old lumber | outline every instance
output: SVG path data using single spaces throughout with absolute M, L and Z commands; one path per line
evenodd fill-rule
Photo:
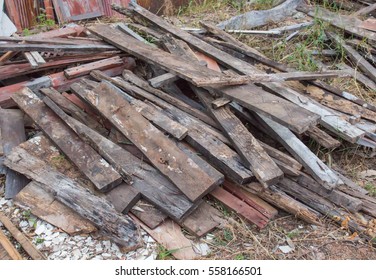
M 278 210 L 273 207 L 261 199 L 259 197 L 248 192 L 243 188 L 236 184 L 227 181 L 223 184 L 224 189 L 226 190 L 237 197 L 242 201 L 254 208 L 269 219 L 273 219 L 278 213 Z
M 332 25 L 338 28 L 342 29 L 356 37 L 368 39 L 371 42 L 376 43 L 376 35 L 374 32 L 366 30 L 360 27 L 359 27 L 362 21 L 356 18 L 348 16 L 338 14 L 327 10 L 323 8 L 305 5 L 301 5 L 296 9 L 307 14 L 312 17 L 320 19 L 328 22 Z
M 3 153 L 6 157 L 11 152 L 13 148 L 26 140 L 26 135 L 24 125 L 24 116 L 23 112 L 17 109 L 0 109 L 0 118 L 1 142 Z M 6 199 L 13 198 L 28 184 L 29 180 L 24 176 L 12 170 L 6 169 L 5 194 Z
M 180 151 L 172 141 L 166 137 L 157 129 L 152 125 L 125 100 L 117 88 L 106 82 L 102 82 L 100 86 L 92 91 L 88 90 L 77 84 L 72 85 L 72 90 L 82 98 L 88 102 L 100 112 L 104 116 L 137 147 L 141 150 L 146 157 L 152 162 L 154 166 L 170 179 L 185 195 L 194 202 L 203 197 L 215 187 L 213 180 L 204 172 L 188 157 Z M 196 178 L 200 178 L 200 182 L 196 182 Z M 109 107 L 108 104 L 114 104 Z
M 225 134 L 230 140 L 242 159 L 245 166 L 249 168 L 262 185 L 266 187 L 275 184 L 283 177 L 283 173 L 265 151 L 255 138 L 244 125 L 227 106 L 217 109 L 213 109 L 211 106 L 213 99 L 208 92 L 206 92 L 197 88 L 193 88 L 194 91 L 204 105 L 206 105 L 207 109 L 220 126 Z
M 141 158 L 139 159 L 130 153 L 98 133 L 72 118 L 63 115 L 59 114 L 70 127 L 84 140 L 88 143 L 120 173 L 125 180 L 132 180 L 132 187 L 142 194 L 145 199 L 155 205 L 175 221 L 180 221 L 190 213 L 195 207 L 186 196 L 181 193 L 174 184 L 173 184 L 155 168 L 148 164 Z M 129 186 L 122 184 L 108 193 L 109 196 L 112 197 L 112 192 L 116 193 L 126 191 Z M 125 206 L 123 202 L 121 207 Z M 128 210 L 126 206 L 124 210 Z
M 308 129 L 311 125 L 315 125 L 319 117 L 315 114 L 310 113 L 284 100 L 273 95 L 270 95 L 261 89 L 251 84 L 243 86 L 231 87 L 216 87 L 212 90 L 221 94 L 232 100 L 239 102 L 233 95 L 237 93 L 226 91 L 231 89 L 238 92 L 241 98 L 246 101 L 242 105 L 252 110 L 266 114 L 297 132 L 301 133 Z M 169 24 L 150 12 L 138 6 L 132 6 L 132 11 L 143 17 L 147 20 L 152 22 L 164 30 L 185 41 L 196 49 L 214 59 L 220 63 L 246 75 L 257 73 L 255 67 L 220 50 L 192 35 L 180 29 Z M 296 119 L 292 118 L 289 113 L 290 109 L 295 112 Z M 274 104 L 274 110 L 271 110 L 270 102 Z M 275 106 L 279 106 L 278 110 Z M 301 114 L 301 118 L 297 116 Z M 210 91 L 211 86 L 208 90 Z
M 119 185 L 121 181 L 121 176 L 93 149 L 79 138 L 70 128 L 66 126 L 62 120 L 57 116 L 44 104 L 42 100 L 37 97 L 34 92 L 27 88 L 26 87 L 12 96 L 13 100 L 18 104 L 21 109 L 25 111 L 44 132 L 63 152 L 97 188 L 100 192 L 105 192 Z
M 40 90 L 44 95 L 48 97 L 55 103 L 64 111 L 91 128 L 101 133 L 101 134 L 106 133 L 107 130 L 94 118 L 92 117 L 79 107 L 69 100 L 62 94 L 58 91 L 53 88 L 44 88 Z
M 69 79 L 70 79 L 82 76 L 87 75 L 93 70 L 103 70 L 114 67 L 119 66 L 123 64 L 123 60 L 120 57 L 116 56 L 118 57 L 114 57 L 97 61 L 83 65 L 78 66 L 66 69 L 64 72 L 65 76 Z
M 142 199 L 130 210 L 131 214 L 135 216 L 145 224 L 148 228 L 153 229 L 154 229 L 163 223 L 164 221 L 168 219 L 168 216 L 153 205 Z
M 118 30 L 116 30 L 106 25 L 97 25 L 89 28 L 91 32 L 119 48 L 131 54 L 152 64 L 155 64 L 159 66 L 163 69 L 191 82 L 197 86 L 214 85 L 230 85 L 243 84 L 249 81 L 248 77 L 244 76 L 233 76 L 229 77 L 211 70 L 187 60 L 182 61 L 182 59 L 145 44 L 129 36 Z
M 314 140 L 319 144 L 325 148 L 330 149 L 334 149 L 340 146 L 341 144 L 341 142 L 335 139 L 327 133 L 319 128 L 317 127 L 315 127 L 305 132 L 306 136 L 307 135 Z
M 32 69 L 38 68 L 39 66 L 39 65 L 35 60 L 33 56 L 32 56 L 30 52 L 24 52 L 24 55 L 26 59 L 30 65 Z
M 6 251 L 6 254 L 2 254 L 4 258 L 4 259 L 8 259 L 6 255 L 12 260 L 21 260 L 23 259 L 19 252 L 17 250 L 6 236 L 2 230 L 0 228 L 0 252 L 2 248 Z
M 47 192 L 38 182 L 32 181 L 19 193 L 15 196 L 14 200 L 15 204 L 25 209 L 29 209 L 32 214 L 49 223 L 61 229 L 70 235 L 79 234 L 87 234 L 97 230 L 94 225 L 87 220 L 81 217 L 71 209 L 55 199 L 53 195 Z
M 48 163 L 35 157 L 19 146 L 13 150 L 11 154 L 6 159 L 5 164 L 10 168 L 22 173 L 41 184 L 45 190 L 52 193 L 56 199 L 75 211 L 81 216 L 89 220 L 105 234 L 117 243 L 131 250 L 139 246 L 140 238 L 136 227 L 132 221 L 127 217 L 123 215 L 119 215 L 112 205 L 103 198 L 95 195 L 86 188 L 59 172 L 54 170 Z
M 141 192 L 136 189 L 132 186 L 125 183 L 121 184 L 117 187 L 106 194 L 106 199 L 113 204 L 114 208 L 119 212 L 125 214 L 127 214 L 136 204 L 141 198 Z
M 0 44 L 0 51 L 19 51 L 26 52 L 33 51 L 42 52 L 65 53 L 91 53 L 116 50 L 116 48 L 110 45 L 99 45 L 95 44 L 79 45 L 59 45 L 37 44 L 14 44 L 9 43 L 5 44 Z
M 210 232 L 221 224 L 220 222 L 222 215 L 219 211 L 204 201 L 201 205 L 187 217 L 187 218 L 180 224 L 192 234 L 198 237 L 201 237 L 205 235 Z
M 337 185 L 344 184 L 332 170 L 331 170 L 307 147 L 287 128 L 277 123 L 272 120 L 260 115 L 257 115 L 258 120 L 262 123 L 269 132 L 272 135 L 293 155 L 296 160 L 300 162 L 315 179 L 323 185 L 323 186 L 328 192 L 333 190 Z
M 36 248 L 31 242 L 22 232 L 18 230 L 14 224 L 4 215 L 0 212 L 0 221 L 5 227 L 12 235 L 21 245 L 22 247 L 33 260 L 45 260 L 46 258 L 40 251 L 36 249 Z
M 254 224 L 260 228 L 264 228 L 267 224 L 268 220 L 265 216 L 255 209 L 246 203 L 240 200 L 235 196 L 228 192 L 222 188 L 218 188 L 209 194 L 211 196 L 222 203 L 226 207 L 230 209 L 243 218 L 247 221 Z
M 170 73 L 165 73 L 165 74 L 149 79 L 148 81 L 151 86 L 155 88 L 160 88 L 167 84 L 169 84 L 178 80 L 180 78 L 174 74 Z
M 354 64 L 354 65 L 360 69 L 371 79 L 375 82 L 376 82 L 376 68 L 374 67 L 364 58 L 353 48 L 345 43 L 342 39 L 335 34 L 330 32 L 326 32 L 327 35 L 332 41 L 341 46 L 341 47 Z M 376 33 L 375 35 L 375 40 L 376 38 Z

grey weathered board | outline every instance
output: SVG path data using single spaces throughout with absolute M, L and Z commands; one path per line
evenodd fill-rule
M 114 45 L 120 49 L 137 57 L 148 62 L 159 66 L 169 72 L 173 73 L 197 86 L 211 85 L 242 84 L 247 83 L 249 80 L 247 76 L 229 76 L 207 69 L 206 67 L 195 64 L 188 60 L 183 60 L 175 55 L 169 54 L 151 46 L 143 43 L 120 31 L 112 28 L 108 25 L 97 25 L 89 28 L 89 30 L 106 41 Z
M 25 111 L 44 132 L 62 151 L 80 170 L 96 187 L 100 191 L 105 192 L 117 186 L 122 180 L 120 175 L 93 149 L 90 146 L 80 139 L 78 135 L 72 130 L 64 124 L 64 122 L 47 107 L 30 89 L 25 88 L 20 91 L 13 94 L 12 99 L 18 104 L 21 109 Z
M 0 44 L 0 51 L 34 51 L 43 52 L 66 53 L 77 53 L 98 52 L 117 50 L 114 46 L 106 45 L 59 45 L 37 44 Z
M 125 180 L 132 180 L 132 187 L 136 190 L 141 193 L 143 197 L 151 203 L 155 205 L 175 221 L 179 221 L 191 212 L 196 206 L 190 202 L 188 198 L 180 192 L 181 191 L 156 169 L 147 163 L 141 158 L 137 158 L 129 152 L 78 121 L 60 112 L 59 114 L 64 120 L 81 138 L 92 146 L 92 147 L 118 170 Z M 122 184 L 108 193 L 110 197 L 112 192 L 122 194 L 127 191 L 128 186 Z M 121 207 L 126 206 L 122 201 Z M 122 211 L 127 210 L 128 206 Z
M 138 148 L 151 161 L 153 165 L 172 181 L 191 201 L 195 202 L 204 196 L 215 187 L 215 182 L 174 144 L 171 140 L 151 124 L 124 99 L 118 89 L 107 82 L 102 82 L 100 86 L 92 91 L 86 89 L 79 84 L 72 85 L 72 90 L 95 108 L 104 116 Z M 196 178 L 200 178 L 199 183 Z
M 269 132 L 294 156 L 296 160 L 300 162 L 315 179 L 323 185 L 328 191 L 332 191 L 337 185 L 344 184 L 333 171 L 326 165 L 302 142 L 287 128 L 277 123 L 272 120 L 260 115 L 257 115 L 262 125 L 264 125 Z
M 9 154 L 13 148 L 26 140 L 26 136 L 24 126 L 24 115 L 22 111 L 15 109 L 0 109 L 0 127 L 2 140 L 0 143 L 2 146 L 3 153 L 5 156 Z M 29 180 L 24 176 L 12 170 L 5 169 L 6 178 L 5 185 L 5 198 L 9 199 L 15 196 L 28 184 Z
M 130 218 L 118 213 L 113 206 L 113 205 L 103 198 L 95 195 L 75 181 L 55 170 L 46 162 L 38 158 L 33 156 L 21 147 L 16 147 L 6 159 L 5 165 L 27 176 L 40 183 L 45 190 L 51 192 L 54 196 L 58 200 L 75 211 L 80 215 L 90 221 L 100 229 L 105 234 L 117 243 L 125 247 L 130 250 L 137 248 L 140 244 L 140 236 L 137 228 Z

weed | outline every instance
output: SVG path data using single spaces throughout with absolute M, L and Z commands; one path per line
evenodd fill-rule
M 30 30 L 27 28 L 25 28 L 22 33 L 24 37 L 25 36 L 30 36 L 31 34 Z
M 61 154 L 57 156 L 51 158 L 51 162 L 53 166 L 57 167 L 61 165 L 65 160 L 65 156 Z
M 370 196 L 376 197 L 376 185 L 375 185 L 371 183 L 366 183 L 364 188 L 368 191 Z
M 243 254 L 240 254 L 236 255 L 234 259 L 237 260 L 245 260 L 246 259 L 244 255 Z
M 45 28 L 50 29 L 55 26 L 55 21 L 51 19 L 48 19 L 46 14 L 42 13 L 39 15 L 38 15 L 36 19 L 38 29 L 39 28 Z
M 172 254 L 178 251 L 180 249 L 175 249 L 167 250 L 164 246 L 160 245 L 159 244 L 157 251 L 158 249 L 158 252 L 157 259 L 160 260 L 172 259 Z
M 45 240 L 42 238 L 38 238 L 40 237 L 36 238 L 35 243 L 36 241 L 37 246 L 39 244 L 42 244 Z
M 292 239 L 300 235 L 300 231 L 297 229 L 295 229 L 291 231 L 286 234 L 287 237 L 291 239 Z
M 31 216 L 31 210 L 27 210 L 22 212 L 22 216 L 26 219 L 29 219 Z
M 256 0 L 252 5 L 255 10 L 265 10 L 273 8 L 275 1 L 276 0 Z

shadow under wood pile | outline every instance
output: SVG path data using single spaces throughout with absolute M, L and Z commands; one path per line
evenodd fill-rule
M 213 25 L 203 23 L 206 34 L 198 37 L 171 25 L 162 19 L 139 6 L 131 4 L 129 8 L 114 7 L 115 10 L 130 17 L 137 23 L 149 22 L 146 30 L 152 30 L 151 36 L 157 36 L 156 45 L 149 43 L 126 25 L 97 25 L 81 30 L 89 36 L 84 41 L 93 41 L 97 45 L 71 47 L 58 46 L 64 52 L 84 52 L 104 50 L 115 52 L 117 57 L 82 65 L 67 69 L 56 80 L 50 76 L 44 76 L 43 83 L 24 82 L 0 88 L 1 105 L 0 120 L 13 113 L 25 114 L 25 118 L 16 118 L 12 124 L 2 123 L 1 131 L 5 166 L 17 175 L 15 180 L 5 186 L 18 205 L 30 209 L 32 213 L 70 234 L 89 233 L 97 230 L 128 250 L 132 250 L 141 245 L 140 226 L 169 250 L 180 248 L 172 253 L 176 258 L 189 259 L 200 257 L 193 242 L 182 234 L 181 227 L 199 238 L 223 224 L 223 215 L 203 198 L 218 201 L 248 222 L 262 229 L 282 210 L 313 224 L 319 224 L 327 217 L 373 242 L 375 237 L 376 200 L 368 195 L 366 191 L 325 164 L 302 141 L 303 137 L 313 139 L 327 149 L 336 149 L 340 144 L 336 138 L 352 143 L 372 145 L 376 129 L 375 108 L 369 103 L 337 94 L 340 89 L 325 89 L 326 85 L 318 80 L 343 75 L 343 71 L 310 73 L 294 71 L 261 55 Z M 305 81 L 310 87 L 336 97 L 335 101 L 351 103 L 354 108 L 362 102 L 362 113 L 356 122 L 347 114 L 328 104 L 323 104 L 287 83 L 288 80 Z M 286 73 L 265 74 L 243 56 Z M 55 48 L 54 42 L 45 42 L 48 47 L 30 39 L 35 45 L 29 50 L 45 52 Z M 4 135 L 8 124 L 18 128 L 17 135 L 9 137 Z M 31 46 L 23 44 L 29 39 L 22 38 L 16 49 L 24 53 Z M 26 141 L 24 128 L 36 135 Z M 131 60 L 137 62 L 130 72 L 129 65 Z M 119 57 L 127 57 L 128 65 Z M 2 50 L 9 51 L 4 43 Z

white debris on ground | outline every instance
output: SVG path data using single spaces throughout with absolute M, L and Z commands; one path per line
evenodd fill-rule
M 88 260 L 92 259 L 97 260 L 155 260 L 157 256 L 158 245 L 153 238 L 149 236 L 146 232 L 141 230 L 143 241 L 143 246 L 135 251 L 127 252 L 122 252 L 120 248 L 114 243 L 109 240 L 102 239 L 104 237 L 86 234 L 71 236 L 50 224 L 37 218 L 28 211 L 22 209 L 13 204 L 12 200 L 7 200 L 0 196 L 0 211 L 9 217 L 12 221 L 33 243 L 49 260 Z M 0 222 L 0 227 L 3 231 L 5 229 Z

